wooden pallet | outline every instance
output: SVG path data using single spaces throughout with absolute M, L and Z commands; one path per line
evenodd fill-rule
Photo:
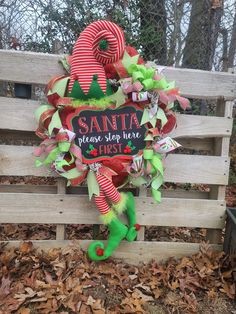
M 163 71 L 168 80 L 174 79 L 184 95 L 191 98 L 210 99 L 217 101 L 216 116 L 177 115 L 178 127 L 171 135 L 186 147 L 193 150 L 194 154 L 171 154 L 166 159 L 165 181 L 177 183 L 206 184 L 210 187 L 209 194 L 197 191 L 164 191 L 162 203 L 158 205 L 151 198 L 146 190 L 141 189 L 136 199 L 138 221 L 142 228 L 136 243 L 122 243 L 113 256 L 121 258 L 132 263 L 145 262 L 151 259 L 161 260 L 173 256 L 179 257 L 197 252 L 199 248 L 199 243 L 161 242 L 149 242 L 144 239 L 145 226 L 152 226 L 207 228 L 207 237 L 216 249 L 221 249 L 220 241 L 221 231 L 225 224 L 225 188 L 228 182 L 229 168 L 230 161 L 228 155 L 230 138 L 232 127 L 232 112 L 233 100 L 236 95 L 236 75 L 227 73 L 212 72 L 184 69 L 167 68 Z M 89 202 L 84 188 L 66 188 L 65 181 L 61 178 L 56 178 L 58 186 L 34 185 L 0 185 L 0 223 L 48 223 L 57 225 L 57 235 L 56 240 L 34 241 L 35 245 L 44 248 L 68 245 L 65 233 L 65 224 L 99 224 L 98 215 L 93 202 Z M 18 82 L 30 84 L 46 84 L 53 75 L 63 74 L 63 70 L 58 63 L 60 56 L 36 53 L 8 51 L 0 50 L 0 81 L 9 82 Z M 3 140 L 11 138 L 16 144 L 22 139 L 27 143 L 37 140 L 33 133 L 36 127 L 33 117 L 34 110 L 39 106 L 39 101 L 0 97 L 0 135 Z M 33 146 L 9 145 L 0 145 L 0 176 L 55 176 L 45 168 L 34 168 Z M 90 240 L 80 240 L 81 247 L 86 248 Z M 20 241 L 10 241 L 10 245 L 17 245 Z M 200 150 L 204 150 L 205 155 L 196 154 Z

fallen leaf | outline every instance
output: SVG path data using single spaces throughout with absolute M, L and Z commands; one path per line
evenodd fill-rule
M 25 301 L 26 299 L 34 297 L 36 294 L 37 296 L 37 292 L 32 290 L 31 288 L 27 287 L 26 289 L 25 287 L 25 291 L 28 293 L 24 294 L 23 293 L 21 294 L 15 294 L 14 297 L 15 298 L 19 300 L 20 301 Z
M 230 299 L 234 299 L 235 297 L 236 290 L 235 287 L 235 283 L 232 284 L 225 282 L 220 290 L 222 292 L 226 294 L 227 294 L 227 295 Z
M 155 299 L 159 299 L 159 298 L 162 294 L 163 293 L 161 289 L 157 288 L 156 287 L 153 291 Z
M 148 295 L 147 295 L 143 293 L 138 289 L 135 289 L 133 293 L 132 292 L 132 297 L 135 299 L 141 299 L 141 300 L 146 302 L 151 301 L 155 300 L 154 299 L 152 296 Z
M 177 290 L 175 289 L 179 288 L 179 284 L 178 280 L 176 280 L 172 281 L 172 282 L 168 284 L 171 290 Z
M 132 275 L 127 276 L 132 280 L 136 279 L 137 277 L 138 279 L 138 276 L 134 274 Z
M 28 308 L 22 307 L 22 308 L 18 310 L 17 314 L 30 314 L 31 312 L 32 311 Z
M 215 290 L 215 288 L 213 288 L 211 289 L 208 291 L 207 290 L 207 295 L 209 298 L 214 300 L 215 298 L 216 300 L 217 294 Z
M 91 306 L 96 302 L 95 298 L 94 300 L 92 296 L 89 296 L 87 300 L 86 304 Z
M 9 278 L 10 277 L 5 277 L 3 276 L 1 281 L 0 292 L 0 299 L 4 299 L 4 297 L 5 297 L 10 293 L 10 289 L 11 281 Z
M 167 305 L 176 306 L 178 305 L 181 298 L 182 297 L 178 294 L 174 292 L 170 291 L 171 292 L 168 292 L 164 300 L 164 303 Z
M 30 240 L 29 242 L 24 242 L 20 244 L 19 249 L 21 253 L 27 254 L 31 252 L 33 248 L 33 244 Z

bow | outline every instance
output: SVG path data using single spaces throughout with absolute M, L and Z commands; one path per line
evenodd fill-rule
M 69 166 L 75 162 L 75 158 L 82 163 L 82 154 L 80 148 L 74 144 L 75 133 L 65 129 L 61 128 L 56 136 L 46 139 L 41 143 L 39 147 L 34 150 L 34 155 L 37 157 L 46 156 L 44 160 L 39 160 L 41 159 L 36 160 L 36 167 L 43 165 L 47 165 L 52 163 L 56 171 L 61 172 L 61 175 L 69 179 L 75 178 L 75 169 L 72 176 L 72 169 L 66 172 L 63 168 L 65 166 Z M 70 160 L 68 162 L 65 158 L 65 156 L 68 152 L 70 156 Z M 78 166 L 78 171 L 77 175 L 81 174 L 81 171 L 84 171 L 86 169 L 80 169 Z

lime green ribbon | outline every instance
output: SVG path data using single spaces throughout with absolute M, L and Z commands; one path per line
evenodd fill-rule
M 68 180 L 75 179 L 79 177 L 83 174 L 83 171 L 80 171 L 76 168 L 72 168 L 74 169 L 71 169 L 63 173 L 61 173 L 59 174 Z M 69 180 L 67 185 L 71 185 L 70 184 Z
M 156 153 L 151 149 L 145 149 L 143 152 L 143 157 L 145 162 L 144 164 L 146 172 L 152 176 L 151 185 L 152 195 L 155 201 L 159 203 L 160 203 L 161 199 L 161 194 L 160 190 L 159 190 L 164 181 L 163 176 L 164 176 L 164 172 L 161 154 Z
M 164 89 L 168 86 L 168 82 L 166 81 L 164 77 L 159 80 L 154 79 L 155 73 L 155 69 L 151 67 L 149 68 L 148 68 L 144 65 L 134 64 L 132 64 L 128 66 L 127 71 L 130 75 L 132 75 L 133 82 L 140 81 L 143 86 L 145 90 L 160 89 Z
M 163 109 L 159 107 L 158 107 L 157 111 L 154 116 L 150 119 L 149 112 L 149 110 L 151 109 L 147 108 L 144 109 L 141 121 L 141 125 L 143 125 L 149 122 L 152 126 L 153 128 L 156 127 L 157 120 L 161 120 L 161 128 L 165 127 L 164 126 L 168 121 L 165 113 Z
M 53 163 L 56 162 L 56 168 L 61 168 L 64 166 L 70 166 L 73 162 L 74 164 L 75 159 L 72 153 L 69 151 L 70 147 L 70 143 L 64 142 L 60 143 L 59 143 L 57 147 L 53 149 L 43 161 L 39 160 L 36 160 L 35 165 L 36 163 L 36 167 L 38 167 L 44 165 L 48 165 Z M 63 172 L 60 173 L 60 175 L 68 180 L 68 181 L 67 185 L 70 185 L 70 180 L 75 179 L 83 175 L 84 171 L 80 171 L 76 168 L 74 168 L 67 171 Z M 60 160 L 57 160 L 58 156 L 62 153 L 66 153 L 66 152 L 70 154 L 70 158 L 71 158 L 69 162 L 64 159 Z
M 34 115 L 35 113 L 35 117 L 38 123 L 40 120 L 41 115 L 48 110 L 55 109 L 54 107 L 49 104 L 45 103 L 42 104 L 36 109 Z
M 63 148 L 62 150 L 62 146 L 59 145 L 51 151 L 43 161 L 41 160 L 36 160 L 35 165 L 36 163 L 36 167 L 39 167 L 43 165 L 48 165 L 56 161 L 57 158 L 59 154 L 68 152 L 69 150 L 69 148 L 66 152 Z M 57 166 L 60 167 L 67 165 L 69 165 L 68 166 L 74 162 L 74 156 L 70 152 L 71 158 L 70 162 L 63 160 L 57 162 Z
M 62 125 L 58 109 L 53 115 L 51 119 L 51 121 L 48 127 L 48 132 L 50 136 L 51 136 L 54 129 L 55 128 L 59 129 L 62 128 Z
M 58 155 L 65 153 L 70 153 L 71 158 L 70 162 L 67 162 L 67 161 L 63 159 L 59 161 L 57 161 L 57 167 L 69 166 L 71 164 L 76 160 L 71 152 L 69 152 L 71 145 L 71 143 L 66 141 L 61 142 L 57 142 L 55 138 L 55 145 L 57 145 L 56 147 L 51 150 L 47 156 L 43 161 L 38 159 L 35 163 L 36 167 L 40 167 L 42 165 L 48 165 L 56 161 Z
M 96 178 L 96 176 L 94 172 L 95 171 L 89 170 L 87 177 L 87 182 L 89 198 L 91 201 L 92 196 L 95 195 L 99 196 L 100 192 L 100 188 Z
M 63 67 L 69 75 L 70 73 L 70 69 L 71 69 L 69 60 L 69 56 L 67 55 L 68 56 L 64 56 L 61 60 L 60 58 L 59 63 L 61 63 Z
M 54 128 L 60 129 L 61 127 L 62 129 L 62 125 L 58 109 L 53 115 L 52 114 L 51 120 L 48 127 L 48 134 L 51 136 L 53 132 Z M 46 111 L 55 109 L 56 108 L 48 104 L 42 104 L 41 106 L 36 109 L 35 113 L 35 117 L 38 122 L 40 122 L 40 118 Z

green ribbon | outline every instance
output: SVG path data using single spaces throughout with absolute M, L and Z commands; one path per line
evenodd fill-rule
M 35 162 L 36 167 L 39 167 L 43 165 L 48 165 L 54 162 L 57 158 L 59 154 L 69 152 L 71 157 L 70 163 L 64 160 L 58 161 L 57 164 L 58 167 L 62 167 L 63 166 L 72 164 L 75 160 L 74 156 L 69 151 L 71 144 L 72 143 L 66 142 L 60 142 L 57 147 L 54 148 L 47 156 L 43 161 L 38 159 Z
M 58 146 L 61 152 L 68 152 L 70 148 L 71 144 L 70 142 L 60 142 L 59 141 Z
M 144 166 L 145 164 L 146 169 L 151 166 L 150 173 L 152 177 L 151 184 L 152 195 L 155 201 L 159 203 L 161 202 L 161 193 L 159 189 L 163 183 L 164 179 L 163 178 L 164 172 L 161 154 L 157 153 L 156 153 L 151 149 L 145 149 L 143 152 L 143 156 L 145 161 Z
M 48 104 L 43 104 L 36 109 L 34 114 L 37 121 L 38 123 L 40 119 L 40 117 L 45 111 L 52 109 L 56 109 L 54 107 Z
M 168 121 L 168 120 L 165 113 L 163 109 L 159 107 L 155 116 L 156 120 L 161 120 L 161 128 L 165 127 L 164 126 Z
M 74 168 L 67 171 L 68 172 L 60 173 L 60 175 L 69 180 L 72 179 L 76 178 L 82 175 L 84 173 L 77 170 L 79 169 L 75 168 Z
M 130 183 L 137 187 L 139 187 L 145 184 L 147 184 L 147 181 L 143 176 L 135 177 L 130 176 L 129 179 Z
M 120 86 L 117 91 L 113 95 L 109 96 L 109 100 L 116 104 L 116 108 L 120 107 L 122 105 L 126 102 L 126 96 L 123 92 L 123 91 Z
M 66 93 L 66 91 L 69 79 L 71 78 L 69 77 L 64 77 L 66 78 L 59 79 L 56 81 L 52 87 L 48 92 L 47 96 L 49 96 L 56 93 L 61 97 L 65 97 Z
M 166 91 L 172 90 L 176 88 L 175 81 L 170 81 L 172 82 L 168 82 L 164 88 L 165 92 Z
M 88 172 L 87 179 L 88 190 L 89 196 L 90 201 L 91 199 L 93 195 L 93 194 L 99 196 L 100 192 L 99 184 L 98 184 L 94 171 L 91 170 Z
M 47 156 L 43 161 L 38 159 L 35 162 L 36 167 L 38 167 L 44 165 L 48 165 L 52 163 L 56 160 L 57 157 L 61 152 L 59 148 L 60 147 L 57 147 L 53 149 Z
M 166 90 L 167 86 L 168 88 L 168 83 L 164 77 L 159 80 L 155 82 L 157 82 L 156 85 L 156 89 L 165 90 Z
M 168 121 L 168 120 L 164 111 L 162 108 L 158 107 L 158 109 L 156 113 L 152 118 L 151 120 L 149 117 L 149 109 L 147 108 L 144 109 L 141 121 L 141 125 L 143 125 L 149 122 L 150 124 L 151 122 L 152 127 L 155 127 L 156 125 L 157 120 L 161 120 L 161 128 L 165 127 L 164 126 Z
M 59 63 L 61 63 L 63 67 L 69 75 L 70 73 L 70 64 L 68 58 L 70 56 L 66 56 L 59 60 Z
M 54 128 L 58 128 L 58 129 L 62 128 L 62 125 L 58 109 L 53 115 L 50 123 L 48 127 L 49 136 L 50 134 L 51 136 Z
M 133 64 L 129 65 L 127 69 L 126 69 L 129 74 L 132 75 L 133 82 L 140 81 L 143 86 L 145 90 L 160 89 L 164 89 L 168 87 L 168 84 L 164 77 L 159 80 L 157 80 L 153 79 L 153 78 L 155 74 L 155 69 L 151 67 L 152 68 L 147 68 L 146 66 L 137 64 Z
M 61 168 L 64 166 L 70 166 L 70 164 L 74 163 L 75 159 L 72 153 L 70 153 L 69 150 L 70 148 L 70 143 L 64 142 L 60 142 L 57 147 L 50 152 L 46 158 L 42 161 L 38 159 L 35 162 L 36 167 L 39 167 L 43 165 L 47 165 L 51 164 L 56 161 L 56 166 L 58 167 L 56 168 Z M 77 178 L 82 175 L 83 175 L 83 171 L 79 171 L 76 167 L 65 172 L 60 173 L 60 175 L 68 180 L 67 185 L 68 187 L 70 184 L 70 180 L 73 179 Z M 56 160 L 59 154 L 64 153 L 69 151 L 71 159 L 69 162 L 63 159 L 58 161 L 57 162 Z

